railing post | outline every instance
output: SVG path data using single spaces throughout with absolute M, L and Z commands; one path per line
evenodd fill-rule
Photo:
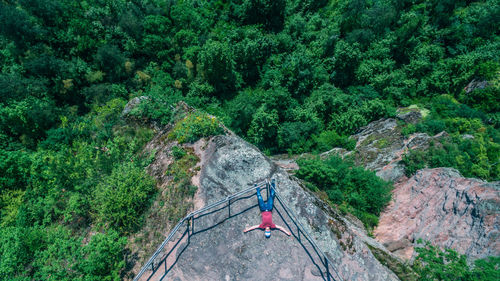
M 189 243 L 191 234 L 190 232 L 191 218 L 191 216 L 187 222 L 187 227 L 188 241 Z
M 191 221 L 192 219 L 192 224 L 191 229 L 193 235 L 194 233 L 194 226 L 195 218 L 193 214 Z
M 228 195 L 228 218 L 232 217 L 231 216 L 231 200 Z
M 151 264 L 152 269 L 153 273 L 155 271 L 154 266 L 154 260 Z
M 330 276 L 328 261 L 327 257 L 325 255 L 324 257 L 326 269 L 326 273 L 327 279 L 329 281 L 331 281 Z

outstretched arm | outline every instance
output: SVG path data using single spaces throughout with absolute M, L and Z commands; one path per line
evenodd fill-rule
M 260 226 L 258 225 L 254 225 L 256 226 L 252 226 L 247 228 L 243 231 L 245 233 L 252 230 L 256 229 Z
M 280 226 L 276 225 L 276 229 L 277 229 L 283 232 L 289 236 L 291 236 L 291 233 L 284 228 Z

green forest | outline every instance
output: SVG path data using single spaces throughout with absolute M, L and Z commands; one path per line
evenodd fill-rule
M 127 238 L 140 228 L 144 212 L 157 194 L 154 179 L 144 172 L 152 157 L 142 154 L 142 148 L 155 134 L 149 123 L 164 126 L 172 121 L 175 105 L 181 100 L 201 111 L 177 124 L 171 136 L 182 143 L 223 132 L 214 122 L 219 121 L 269 155 L 281 153 L 295 154 L 324 152 L 334 147 L 354 148 L 354 143 L 348 137 L 371 121 L 395 116 L 397 108 L 415 105 L 430 111 L 419 123 L 405 125 L 404 134 L 423 132 L 433 135 L 445 130 L 449 135 L 426 151 L 410 151 L 404 158 L 407 176 L 424 167 L 455 167 L 465 176 L 491 181 L 500 179 L 500 4 L 497 0 L 472 1 L 454 0 L 216 0 L 83 0 L 0 0 L 0 280 L 120 280 L 127 271 Z M 326 191 L 330 201 L 357 215 L 368 225 L 375 225 L 382 206 L 390 199 L 390 187 L 361 168 L 336 157 L 319 164 L 318 160 L 306 160 L 298 176 L 309 181 L 313 189 Z M 489 269 L 481 272 L 463 265 L 463 258 L 454 254 L 462 271 L 446 269 L 447 274 L 425 269 L 444 254 L 428 246 L 416 268 L 422 280 L 493 280 L 499 269 L 484 261 L 479 265 Z M 131 113 L 137 122 L 126 122 L 121 116 L 124 107 L 131 98 L 147 96 Z M 348 170 L 351 177 L 330 181 L 319 181 L 314 175 L 337 176 Z M 368 180 L 356 190 L 339 186 L 358 186 L 354 179 L 357 174 Z M 472 80 L 488 85 L 473 90 L 466 88 Z M 194 161 L 179 148 L 176 158 Z M 437 260 L 442 267 L 456 264 Z

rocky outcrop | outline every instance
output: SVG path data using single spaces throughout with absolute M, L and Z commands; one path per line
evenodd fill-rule
M 456 170 L 448 168 L 430 169 L 421 170 L 411 178 L 405 177 L 402 156 L 409 150 L 426 150 L 432 141 L 447 137 L 446 131 L 433 136 L 422 133 L 415 133 L 405 137 L 402 133 L 402 128 L 408 124 L 416 124 L 421 118 L 420 111 L 416 110 L 401 110 L 396 118 L 381 119 L 361 128 L 360 132 L 352 136 L 357 142 L 354 152 L 336 148 L 322 154 L 325 158 L 333 154 L 343 156 L 352 155 L 358 164 L 374 171 L 381 178 L 394 182 L 393 198 L 389 206 L 382 212 L 378 226 L 375 231 L 375 238 L 384 244 L 387 249 L 402 259 L 411 259 L 414 255 L 414 248 L 418 239 L 428 240 L 436 245 L 452 248 L 472 259 L 500 255 L 499 229 L 500 221 L 500 205 L 499 182 L 489 183 L 474 179 L 463 178 Z M 287 160 L 276 160 L 279 165 Z M 463 135 L 462 138 L 474 138 L 469 135 Z
M 143 101 L 148 100 L 149 100 L 149 97 L 145 96 L 138 96 L 140 97 L 136 97 L 128 101 L 123 110 L 121 115 L 123 116 L 121 117 L 128 117 L 132 111 L 140 105 Z
M 382 119 L 371 123 L 352 137 L 357 140 L 355 155 L 357 163 L 375 171 L 379 177 L 395 182 L 392 201 L 381 215 L 378 226 L 375 231 L 376 239 L 384 244 L 388 250 L 405 259 L 411 259 L 414 255 L 414 247 L 418 239 L 428 240 L 437 245 L 452 248 L 472 259 L 500 254 L 500 243 L 496 242 L 499 235 L 500 210 L 499 183 L 487 183 L 479 180 L 463 178 L 456 170 L 447 168 L 431 169 L 422 170 L 409 179 L 404 175 L 404 166 L 400 159 L 409 150 L 423 150 L 429 148 L 430 142 L 447 136 L 446 131 L 431 137 L 424 133 L 415 133 L 405 137 L 400 133 L 404 124 L 415 123 L 420 119 L 418 112 L 399 113 L 396 119 Z M 464 134 L 464 138 L 470 137 Z
M 413 247 L 418 239 L 428 240 L 439 246 L 452 248 L 472 259 L 500 255 L 500 182 L 487 183 L 476 179 L 463 178 L 455 169 L 447 168 L 437 168 L 420 170 L 407 181 L 402 181 L 396 184 L 393 193 L 393 200 L 381 215 L 378 227 L 374 231 L 376 239 L 381 242 L 390 250 L 402 258 L 409 259 L 414 255 Z
M 378 176 L 385 180 L 396 182 L 404 176 L 404 165 L 401 163 L 402 157 L 409 149 L 416 150 L 422 150 L 428 148 L 431 141 L 447 136 L 445 131 L 434 136 L 430 136 L 424 133 L 415 133 L 405 137 L 401 132 L 402 128 L 397 119 L 390 118 L 375 121 L 366 126 L 361 128 L 360 132 L 351 137 L 357 141 L 354 154 L 357 164 L 361 165 L 368 169 L 375 171 Z M 418 112 L 412 111 L 408 113 L 402 113 L 398 115 L 399 122 L 415 123 L 421 118 Z
M 342 216 L 302 186 L 298 180 L 289 176 L 285 171 L 278 167 L 253 146 L 235 136 L 218 136 L 211 139 L 199 152 L 202 165 L 199 177 L 194 181 L 200 186 L 195 199 L 200 207 L 219 200 L 235 192 L 248 188 L 254 183 L 271 177 L 276 179 L 278 183 L 277 189 L 279 193 L 297 215 L 300 222 L 312 236 L 332 262 L 343 280 L 398 280 L 397 276 L 375 258 L 367 244 L 380 251 L 388 253 L 380 243 L 367 236 L 363 228 L 357 224 L 355 219 L 351 220 Z M 242 231 L 245 227 L 260 223 L 259 209 L 255 207 L 225 221 L 215 227 L 191 237 L 189 246 L 178 258 L 177 263 L 169 274 L 171 280 L 320 280 L 319 271 L 310 255 L 314 256 L 312 250 L 298 241 L 275 231 L 270 239 L 266 239 L 260 230 L 244 234 Z M 212 220 L 208 215 L 202 220 L 195 222 L 195 228 L 209 228 L 217 219 L 216 214 Z M 275 223 L 285 226 L 289 221 L 283 221 L 276 213 L 280 210 L 277 204 L 274 216 Z M 247 204 L 256 204 L 256 198 L 251 195 Z
M 464 91 L 468 94 L 476 90 L 477 89 L 483 89 L 489 86 L 490 84 L 488 81 L 484 80 L 481 81 L 473 79 L 465 88 L 464 86 Z

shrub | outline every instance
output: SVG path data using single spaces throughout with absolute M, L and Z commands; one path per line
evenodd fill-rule
M 300 167 L 296 174 L 296 176 L 308 182 L 314 189 L 325 191 L 329 200 L 333 203 L 340 205 L 347 205 L 346 209 L 358 217 L 366 226 L 371 227 L 375 226 L 378 220 L 377 217 L 380 213 L 385 205 L 390 201 L 391 195 L 391 184 L 377 177 L 374 172 L 366 170 L 364 168 L 357 166 L 350 160 L 344 160 L 336 155 L 325 160 L 315 159 L 306 159 L 297 161 Z
M 434 135 L 445 130 L 446 129 L 446 125 L 444 121 L 443 120 L 435 119 L 429 119 L 431 118 L 427 119 L 423 122 L 416 125 L 416 131 L 423 132 L 428 132 L 433 135 Z
M 427 160 L 427 155 L 424 151 L 410 150 L 409 152 L 404 155 L 403 156 L 402 160 L 405 165 L 405 173 L 408 177 L 414 174 L 419 170 L 425 168 Z
M 186 151 L 182 149 L 182 148 L 178 146 L 174 146 L 173 148 L 172 146 L 172 154 L 177 161 L 186 155 Z
M 104 179 L 101 183 L 97 185 L 94 196 L 93 204 L 97 221 L 107 224 L 123 232 L 130 231 L 139 226 L 142 212 L 148 205 L 155 190 L 155 184 L 153 179 L 145 173 L 143 169 L 130 162 L 114 168 L 110 176 Z
M 479 259 L 474 262 L 474 267 L 469 266 L 465 255 L 459 254 L 455 250 L 447 248 L 443 250 L 436 246 L 433 246 L 428 240 L 422 246 L 414 248 L 418 254 L 415 260 L 413 267 L 419 276 L 421 280 L 440 280 L 447 281 L 462 280 L 467 281 L 492 280 L 497 280 L 500 273 L 500 257 L 489 257 L 485 259 Z M 417 242 L 422 244 L 422 239 Z
M 307 140 L 310 139 L 311 135 L 319 131 L 319 124 L 313 120 L 309 120 L 305 122 L 284 122 L 278 130 L 278 146 L 282 149 L 288 148 L 290 152 L 295 153 L 300 153 L 305 152 L 311 150 L 307 145 Z
M 247 134 L 249 139 L 255 144 L 266 148 L 276 146 L 277 142 L 277 133 L 279 126 L 279 120 L 278 111 L 274 109 L 269 111 L 265 105 L 264 105 L 257 109 L 253 116 L 253 119 Z
M 314 136 L 314 141 L 316 145 L 316 149 L 319 151 L 327 151 L 335 147 L 342 147 L 346 149 L 351 150 L 355 148 L 356 142 L 355 140 L 343 135 L 342 137 L 333 130 L 328 130 L 330 131 L 325 131 L 321 132 L 318 136 Z
M 83 258 L 79 266 L 80 271 L 86 276 L 95 280 L 120 280 L 120 272 L 125 265 L 124 254 L 124 248 L 127 242 L 126 237 L 121 237 L 116 231 L 110 230 L 106 233 L 98 233 L 93 236 L 88 244 L 81 249 Z
M 40 249 L 43 237 L 42 232 L 37 228 L 5 227 L 0 227 L 0 256 L 2 257 L 0 260 L 0 279 L 5 280 L 11 280 L 18 276 L 24 276 L 26 273 L 26 265 L 30 263 L 33 259 L 34 254 Z M 31 278 L 21 279 L 18 280 L 27 280 Z
M 415 125 L 411 124 L 407 124 L 407 125 L 403 127 L 401 131 L 402 135 L 406 137 L 416 132 L 416 128 Z
M 210 116 L 207 114 L 196 111 L 189 114 L 175 126 L 172 132 L 172 135 L 179 143 L 194 142 L 203 137 L 206 137 L 223 133 L 223 130 L 218 121 L 215 117 Z
M 405 174 L 409 176 L 413 175 L 416 171 L 428 167 L 432 168 L 441 167 L 452 167 L 457 169 L 464 177 L 476 177 L 488 180 L 497 180 L 500 173 L 498 165 L 494 164 L 498 162 L 499 157 L 500 145 L 487 139 L 480 134 L 476 134 L 472 139 L 465 139 L 460 135 L 458 135 L 444 139 L 437 143 L 432 142 L 426 151 L 409 150 L 403 157 L 403 162 L 405 165 Z

